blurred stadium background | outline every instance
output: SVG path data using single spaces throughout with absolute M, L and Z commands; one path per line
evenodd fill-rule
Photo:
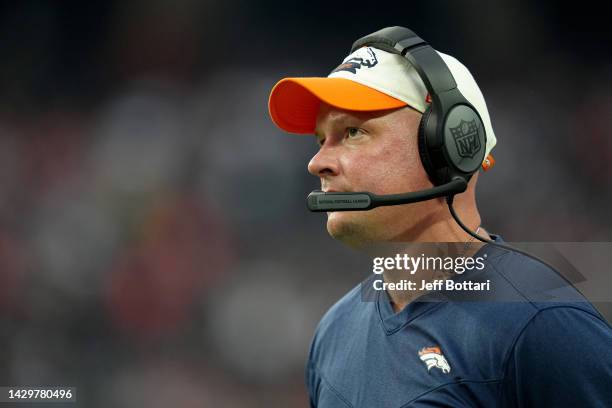
M 330 304 L 367 274 L 351 260 L 354 254 L 326 236 L 323 216 L 306 212 L 304 198 L 318 183 L 305 169 L 316 147 L 312 138 L 284 136 L 267 118 L 267 94 L 278 78 L 295 75 L 324 76 L 342 60 L 357 37 L 388 25 L 410 26 L 438 49 L 459 58 L 472 70 L 487 100 L 499 142 L 495 152 L 497 168 L 480 178 L 479 199 L 486 227 L 509 241 L 609 241 L 612 235 L 611 198 L 612 153 L 609 121 L 612 108 L 612 69 L 607 15 L 592 7 L 522 0 L 406 2 L 373 6 L 373 2 L 199 1 L 44 1 L 3 2 L 0 11 L 0 385 L 72 385 L 78 387 L 79 407 L 306 407 L 303 366 L 313 328 Z

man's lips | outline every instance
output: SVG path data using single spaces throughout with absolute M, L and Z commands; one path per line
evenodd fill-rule
M 330 189 L 323 189 L 321 190 L 325 193 L 345 193 L 352 192 L 349 190 L 331 189 Z

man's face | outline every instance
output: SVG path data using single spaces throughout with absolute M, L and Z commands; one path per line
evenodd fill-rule
M 318 113 L 315 132 L 321 149 L 311 160 L 308 167 L 310 173 L 320 178 L 322 191 L 356 192 L 365 191 L 380 194 L 404 193 L 433 187 L 419 159 L 417 135 L 421 114 L 410 108 L 402 108 L 388 111 L 360 112 L 340 110 L 322 103 Z M 370 242 L 391 241 L 416 241 L 426 226 L 435 223 L 436 214 L 441 210 L 441 203 L 437 200 L 408 205 L 381 207 L 368 211 L 328 212 L 327 229 L 330 235 L 352 246 L 361 246 Z

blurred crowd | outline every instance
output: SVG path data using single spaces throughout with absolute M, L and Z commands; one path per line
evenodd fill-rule
M 546 14 L 541 5 L 507 1 L 480 10 L 474 1 L 442 10 L 419 5 L 415 17 L 380 16 L 359 27 L 339 19 L 359 17 L 358 11 L 329 10 L 329 14 L 285 10 L 286 4 L 277 1 L 224 3 L 212 1 L 143 2 L 96 4 L 25 2 L 1 7 L 0 182 L 0 385 L 76 385 L 79 407 L 306 407 L 303 366 L 311 337 L 321 314 L 338 298 L 367 274 L 350 251 L 326 236 L 323 216 L 306 213 L 304 198 L 319 182 L 306 172 L 306 164 L 317 148 L 313 138 L 283 135 L 267 118 L 267 95 L 278 78 L 294 75 L 326 75 L 345 55 L 353 39 L 386 25 L 405 24 L 471 68 L 486 97 L 497 136 L 496 168 L 480 177 L 478 194 L 485 227 L 511 241 L 609 241 L 612 234 L 611 202 L 612 150 L 608 118 L 612 108 L 612 75 L 610 55 L 599 52 L 587 58 L 563 36 L 562 15 Z M 496 23 L 478 27 L 472 18 L 484 12 Z

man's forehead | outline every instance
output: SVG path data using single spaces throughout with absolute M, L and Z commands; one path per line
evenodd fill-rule
M 314 134 L 318 140 L 323 137 L 323 133 L 325 133 L 325 128 L 337 126 L 350 121 L 354 122 L 359 119 L 354 115 L 352 111 L 348 111 L 333 107 L 322 103 L 318 111 L 316 119 Z
M 357 113 L 359 112 L 349 111 L 323 104 L 320 105 L 316 119 L 316 123 L 317 127 L 321 124 L 328 122 L 334 123 L 351 119 L 359 119 L 359 116 L 364 116 Z
M 326 126 L 332 126 L 349 122 L 356 123 L 362 123 L 366 121 L 383 120 L 392 119 L 392 115 L 396 119 L 394 113 L 404 111 L 421 116 L 421 114 L 408 106 L 395 109 L 371 111 L 353 111 L 345 110 L 328 105 L 322 103 L 318 111 L 315 128 L 315 135 L 320 135 Z

